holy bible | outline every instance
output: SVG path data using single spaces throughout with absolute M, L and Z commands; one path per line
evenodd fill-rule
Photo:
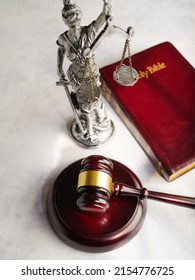
M 190 64 L 170 42 L 164 42 L 132 56 L 132 62 L 139 75 L 139 79 L 134 86 L 122 86 L 116 83 L 113 78 L 113 73 L 120 62 L 115 63 L 104 67 L 100 69 L 102 86 L 102 91 L 107 101 L 108 101 L 146 153 L 160 174 L 168 181 L 173 180 L 195 167 L 195 70 Z M 128 65 L 128 59 L 124 62 Z

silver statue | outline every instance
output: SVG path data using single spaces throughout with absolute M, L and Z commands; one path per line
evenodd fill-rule
M 110 120 L 105 111 L 105 107 L 101 99 L 100 76 L 99 70 L 94 60 L 94 51 L 104 36 L 116 31 L 128 37 L 132 30 L 130 27 L 127 32 L 115 26 L 110 26 L 110 22 L 112 18 L 112 6 L 111 1 L 104 0 L 103 9 L 97 19 L 87 26 L 80 26 L 82 15 L 81 9 L 70 0 L 63 0 L 64 7 L 62 11 L 62 18 L 69 29 L 59 36 L 57 43 L 59 47 L 57 59 L 59 82 L 56 83 L 63 86 L 69 99 L 75 118 L 70 128 L 71 134 L 76 141 L 87 147 L 93 147 L 98 146 L 104 143 L 113 135 L 114 129 L 113 122 Z M 66 76 L 63 70 L 63 65 L 65 54 L 71 63 L 67 71 Z

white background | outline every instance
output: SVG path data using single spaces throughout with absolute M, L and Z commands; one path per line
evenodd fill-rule
M 194 210 L 152 201 L 148 201 L 147 215 L 143 226 L 139 233 L 126 245 L 116 250 L 100 254 L 86 253 L 70 247 L 62 242 L 55 234 L 49 224 L 45 211 L 44 202 L 46 191 L 55 177 L 62 169 L 76 160 L 92 154 L 100 154 L 117 160 L 126 165 L 138 175 L 144 187 L 153 190 L 175 193 L 183 195 L 195 196 L 195 169 L 171 183 L 167 183 L 163 178 L 159 176 L 142 150 L 110 106 L 106 102 L 107 112 L 116 125 L 116 132 L 114 138 L 104 147 L 92 150 L 79 147 L 69 136 L 67 125 L 73 119 L 73 114 L 62 88 L 56 87 L 55 83 L 57 79 L 56 68 L 56 57 L 57 47 L 55 43 L 58 37 L 66 28 L 61 18 L 62 0 L 1 0 L 0 33 L 0 59 L 1 63 L 0 74 L 0 259 L 4 260 L 33 259 L 58 259 L 73 260 L 98 259 L 105 260 L 176 259 L 195 259 L 195 214 Z M 132 52 L 136 53 L 164 41 L 170 41 L 194 67 L 195 65 L 195 38 L 194 34 L 195 24 L 195 0 L 123 0 L 119 1 L 113 0 L 114 24 L 126 29 L 130 25 L 135 28 L 135 35 L 132 41 Z M 120 59 L 124 43 L 123 39 L 114 37 L 105 41 L 96 51 L 96 60 L 100 68 Z M 92 1 L 86 0 L 74 0 L 83 10 L 83 25 L 90 23 L 101 11 L 103 2 L 99 0 Z M 68 65 L 65 61 L 65 70 Z

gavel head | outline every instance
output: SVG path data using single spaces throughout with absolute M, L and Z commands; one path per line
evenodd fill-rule
M 82 160 L 81 164 L 82 168 L 79 175 L 77 188 L 78 198 L 76 203 L 79 209 L 92 214 L 103 213 L 107 210 L 109 206 L 108 202 L 113 191 L 112 186 L 112 177 L 113 163 L 108 159 L 101 156 L 90 156 Z

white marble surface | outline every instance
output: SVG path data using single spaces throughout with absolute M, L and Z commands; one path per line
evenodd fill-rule
M 114 112 L 107 103 L 107 111 L 115 123 L 117 129 L 115 136 L 109 144 L 100 149 L 90 150 L 81 148 L 70 139 L 67 129 L 67 123 L 72 119 L 73 115 L 62 89 L 55 86 L 56 76 L 56 39 L 65 29 L 61 16 L 62 0 L 45 0 L 39 1 L 33 0 L 1 0 L 0 33 L 0 59 L 1 63 L 0 74 L 0 259 L 150 259 L 195 259 L 195 212 L 189 209 L 156 202 L 148 201 L 148 210 L 145 222 L 141 230 L 132 241 L 117 250 L 100 254 L 86 253 L 72 248 L 63 243 L 54 233 L 49 224 L 44 210 L 44 191 L 50 184 L 55 176 L 63 168 L 79 158 L 92 154 L 101 154 L 115 159 L 129 166 L 139 177 L 145 187 L 155 190 L 195 196 L 195 169 L 172 183 L 168 183 L 157 174 L 142 150 Z M 195 24 L 195 0 L 123 0 L 119 1 L 113 0 L 114 18 L 113 23 L 125 28 L 129 25 L 133 26 L 136 31 L 131 50 L 135 53 L 162 42 L 169 41 L 174 44 L 188 61 L 195 67 L 195 38 L 194 34 Z M 100 67 L 120 59 L 123 46 L 123 40 L 119 38 L 111 38 L 101 45 L 96 53 L 96 59 Z M 86 24 L 93 20 L 101 12 L 102 1 L 74 0 L 83 10 L 84 16 L 82 24 Z

